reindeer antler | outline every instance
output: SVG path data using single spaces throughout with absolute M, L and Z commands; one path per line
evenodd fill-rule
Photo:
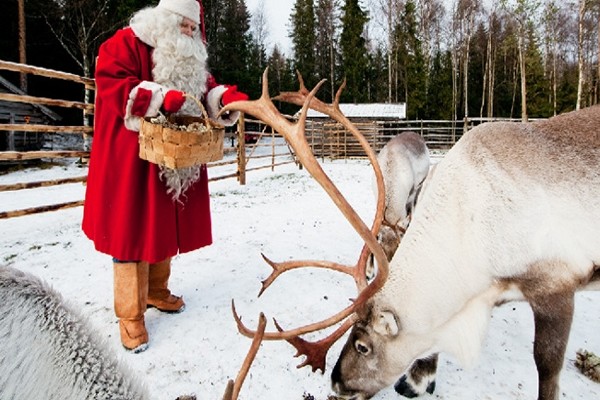
M 235 380 L 229 380 L 227 384 L 225 392 L 222 399 L 225 400 L 237 400 L 242 385 L 245 379 L 262 341 L 266 326 L 266 319 L 263 313 L 260 313 L 259 318 L 259 322 L 256 335 L 254 337 L 250 348 L 248 354 L 247 354 Z
M 327 319 L 289 330 L 282 330 L 275 320 L 278 332 L 264 332 L 264 340 L 286 340 L 296 347 L 299 355 L 306 355 L 306 360 L 300 366 L 311 365 L 313 370 L 320 369 L 324 371 L 326 354 L 331 345 L 351 327 L 357 319 L 355 312 L 360 307 L 382 287 L 388 277 L 388 262 L 384 252 L 376 238 L 376 233 L 379 229 L 383 218 L 384 198 L 384 187 L 382 174 L 374 152 L 366 140 L 355 127 L 342 113 L 339 107 L 339 101 L 345 82 L 340 87 L 332 104 L 325 104 L 314 96 L 324 81 L 320 82 L 309 92 L 304 85 L 302 77 L 298 74 L 300 89 L 296 92 L 285 92 L 274 98 L 302 106 L 299 119 L 294 123 L 287 120 L 276 108 L 268 92 L 268 68 L 263 72 L 262 95 L 258 100 L 233 102 L 224 107 L 222 113 L 235 110 L 250 114 L 269 125 L 283 136 L 294 150 L 298 158 L 306 169 L 327 193 L 365 243 L 356 266 L 351 267 L 325 261 L 304 260 L 276 263 L 263 256 L 274 270 L 264 282 L 259 295 L 263 293 L 279 275 L 289 270 L 302 267 L 311 266 L 336 270 L 352 275 L 360 292 L 352 304 Z M 325 173 L 314 156 L 305 136 L 305 128 L 307 113 L 309 108 L 322 112 L 340 123 L 354 135 L 365 150 L 373 166 L 377 182 L 378 194 L 377 208 L 372 228 L 368 228 L 353 208 Z M 308 343 L 298 336 L 335 325 L 348 317 L 344 324 L 327 338 L 315 343 Z M 378 274 L 371 283 L 367 284 L 365 273 L 366 260 L 371 252 L 374 256 L 379 266 Z M 236 311 L 232 300 L 232 310 L 240 332 L 247 337 L 255 337 L 257 333 L 245 327 Z

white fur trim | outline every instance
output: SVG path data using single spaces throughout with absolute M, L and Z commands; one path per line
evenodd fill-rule
M 124 121 L 125 127 L 130 130 L 139 131 L 141 124 L 141 117 L 137 116 L 131 114 L 131 110 L 138 92 L 139 87 L 152 92 L 151 100 L 144 116 L 148 116 L 152 117 L 157 115 L 163 103 L 164 95 L 167 91 L 165 87 L 157 83 L 149 81 L 143 81 L 131 90 L 126 106 Z
M 239 111 L 233 111 L 226 115 L 217 118 L 217 116 L 222 106 L 221 107 L 222 102 L 221 101 L 223 93 L 229 89 L 223 85 L 219 85 L 208 92 L 206 98 L 206 102 L 207 112 L 210 118 L 225 126 L 231 126 L 236 123 L 239 117 L 240 113 Z
M 193 21 L 197 24 L 200 24 L 200 5 L 197 0 L 160 0 L 159 4 L 155 7 L 171 11 L 172 12 L 187 18 Z

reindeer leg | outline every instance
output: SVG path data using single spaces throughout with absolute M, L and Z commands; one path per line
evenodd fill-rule
M 538 372 L 538 400 L 559 400 L 559 378 L 563 363 L 574 311 L 574 292 L 568 291 L 566 292 L 546 294 L 529 300 L 534 314 L 535 326 L 534 357 Z
M 433 355 L 423 359 L 419 359 L 414 362 L 407 373 L 408 374 L 403 375 L 394 386 L 396 392 L 405 397 L 412 398 L 417 397 L 426 392 L 432 395 L 436 387 L 435 378 L 438 360 L 438 354 Z

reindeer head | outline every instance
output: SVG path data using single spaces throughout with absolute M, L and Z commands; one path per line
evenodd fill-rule
M 398 317 L 393 311 L 374 307 L 374 301 L 366 305 L 364 312 L 359 313 L 359 319 L 354 325 L 331 375 L 332 386 L 336 393 L 344 398 L 354 400 L 362 400 L 370 398 L 383 389 L 393 384 L 398 378 L 422 352 L 428 346 L 424 340 L 410 341 L 410 348 L 406 348 L 401 325 Z

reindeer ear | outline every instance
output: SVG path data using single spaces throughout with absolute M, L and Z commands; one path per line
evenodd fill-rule
M 397 321 L 393 312 L 389 311 L 381 311 L 375 316 L 374 325 L 373 327 L 376 333 L 386 336 L 391 336 L 393 337 L 398 335 L 400 327 Z

